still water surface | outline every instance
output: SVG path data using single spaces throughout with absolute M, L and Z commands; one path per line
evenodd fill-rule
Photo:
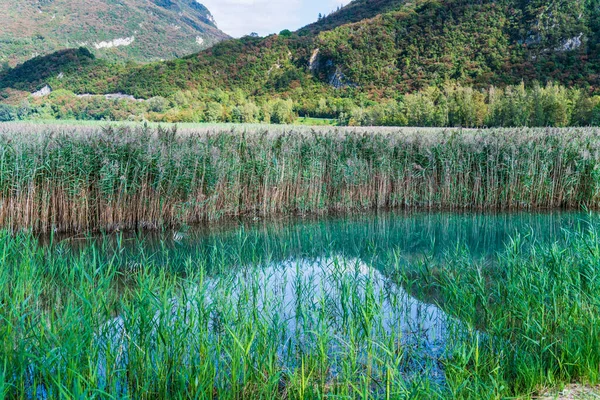
M 172 298 L 169 312 L 156 310 L 155 326 L 167 326 L 171 332 L 202 326 L 209 326 L 208 339 L 218 343 L 221 332 L 220 322 L 242 324 L 252 321 L 273 333 L 272 343 L 281 364 L 291 370 L 298 367 L 298 355 L 325 351 L 329 359 L 331 378 L 344 374 L 344 367 L 351 353 L 358 363 L 368 363 L 367 358 L 376 356 L 379 348 L 398 346 L 403 355 L 398 369 L 410 380 L 426 374 L 432 381 L 444 384 L 442 361 L 447 347 L 446 338 L 450 324 L 455 330 L 461 323 L 445 315 L 433 299 L 413 297 L 396 278 L 398 270 L 427 259 L 441 261 L 460 251 L 484 262 L 493 263 L 494 256 L 503 250 L 513 237 L 530 237 L 541 243 L 561 242 L 565 232 L 583 229 L 596 223 L 597 216 L 581 213 L 456 214 L 449 213 L 387 214 L 313 220 L 286 220 L 232 224 L 213 228 L 191 228 L 155 234 L 106 236 L 98 241 L 131 257 L 123 257 L 123 269 L 139 269 L 140 254 L 175 273 L 182 273 L 197 260 L 203 260 L 207 277 L 200 283 L 191 283 L 184 294 Z M 126 340 L 135 340 L 136 332 L 126 332 L 126 316 L 118 316 L 105 324 L 98 334 L 98 342 L 101 349 L 123 348 Z M 127 370 L 127 353 L 109 362 L 101 352 L 98 367 L 101 376 L 112 370 Z M 75 251 L 90 239 L 73 237 L 61 238 L 56 251 Z M 215 352 L 211 358 L 221 373 L 228 373 L 221 354 Z M 196 363 L 192 350 L 185 362 Z M 211 320 L 206 324 L 194 311 Z
M 274 263 L 283 262 L 287 265 L 296 262 L 306 265 L 311 260 L 335 256 L 359 260 L 384 273 L 389 265 L 381 264 L 391 260 L 380 257 L 383 253 L 393 252 L 405 262 L 417 262 L 426 256 L 441 259 L 461 250 L 466 250 L 473 258 L 492 258 L 499 252 L 503 252 L 513 238 L 520 237 L 536 243 L 551 243 L 562 240 L 566 232 L 585 230 L 600 223 L 598 215 L 579 212 L 546 212 L 541 213 L 503 213 L 499 214 L 447 213 L 390 213 L 316 219 L 294 219 L 232 223 L 210 227 L 190 227 L 176 231 L 113 235 L 93 238 L 100 244 L 110 243 L 122 253 L 132 253 L 132 268 L 140 252 L 174 269 L 183 268 L 189 258 L 207 260 L 207 269 L 219 265 L 218 271 L 214 270 L 214 274 L 234 271 L 258 260 Z M 89 237 L 63 237 L 56 240 L 59 251 L 74 251 L 89 244 Z

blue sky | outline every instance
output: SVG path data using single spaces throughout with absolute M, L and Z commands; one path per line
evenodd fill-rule
M 219 28 L 234 37 L 240 37 L 255 31 L 262 36 L 272 33 L 277 33 L 284 29 L 294 30 L 315 21 L 319 13 L 329 13 L 341 5 L 347 4 L 350 0 L 198 0 L 212 12 Z

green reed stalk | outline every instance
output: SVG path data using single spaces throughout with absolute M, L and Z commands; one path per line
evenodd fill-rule
M 153 250 L 138 239 L 104 237 L 90 242 L 41 246 L 31 234 L 2 232 L 0 238 L 0 388 L 5 397 L 23 399 L 47 394 L 51 398 L 97 397 L 140 398 L 306 399 L 327 397 L 360 398 L 497 398 L 533 396 L 545 387 L 577 382 L 596 384 L 600 379 L 600 324 L 598 312 L 600 305 L 600 247 L 596 232 L 572 233 L 563 245 L 537 245 L 517 238 L 495 259 L 479 261 L 464 251 L 452 253 L 446 260 L 427 258 L 425 263 L 403 263 L 396 247 L 359 247 L 357 259 L 345 259 L 323 252 L 309 253 L 317 244 L 310 236 L 311 249 L 282 247 L 269 256 L 258 256 L 255 249 L 264 243 L 240 233 L 235 243 L 193 253 L 163 243 Z M 418 324 L 429 318 L 406 302 L 403 291 L 436 303 L 449 315 L 446 349 L 442 357 L 430 359 L 417 352 L 417 343 L 407 342 L 400 321 L 409 313 L 416 313 Z M 441 367 L 445 379 L 439 383 L 430 374 Z M 297 257 L 311 261 L 306 264 L 288 264 Z

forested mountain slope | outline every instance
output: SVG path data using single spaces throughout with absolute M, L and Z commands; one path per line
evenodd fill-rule
M 131 66 L 115 65 L 102 60 L 89 61 L 88 57 L 71 60 L 65 71 L 54 68 L 48 76 L 31 77 L 36 65 L 22 66 L 0 76 L 0 86 L 32 91 L 48 83 L 54 88 L 63 88 L 80 93 L 99 93 L 122 92 L 146 99 L 158 95 L 168 97 L 181 90 L 220 89 L 226 91 L 240 90 L 249 95 L 266 95 L 316 89 L 371 93 L 380 98 L 413 91 L 428 86 L 453 82 L 474 87 L 551 81 L 595 91 L 599 80 L 599 0 L 558 0 L 551 2 L 536 0 L 420 0 L 407 2 L 384 0 L 357 0 L 341 10 L 296 33 L 285 32 L 265 38 L 248 37 L 224 42 L 195 55 L 175 60 L 147 65 Z M 378 14 L 358 22 L 353 19 Z
M 339 26 L 360 21 L 371 18 L 383 13 L 401 8 L 406 0 L 355 0 L 333 13 L 318 21 L 299 30 L 299 34 L 314 34 L 319 32 L 333 29 Z
M 340 68 L 347 82 L 360 86 L 393 87 L 405 91 L 450 80 L 469 85 L 482 86 L 537 80 L 542 81 L 554 80 L 570 85 L 596 85 L 598 66 L 598 20 L 600 9 L 597 0 L 541 1 L 506 0 L 492 1 L 457 0 L 433 0 L 419 2 L 356 24 L 346 25 L 318 36 L 316 46 L 331 68 Z
M 0 64 L 7 63 L 14 65 L 39 55 L 44 55 L 61 49 L 85 46 L 99 56 L 114 60 L 153 61 L 179 57 L 205 49 L 228 37 L 217 28 L 210 11 L 196 0 L 62 0 L 0 0 Z

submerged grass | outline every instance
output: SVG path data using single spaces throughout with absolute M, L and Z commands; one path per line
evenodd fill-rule
M 172 265 L 164 254 L 147 255 L 140 249 L 134 258 L 126 257 L 120 246 L 106 248 L 101 244 L 70 253 L 62 247 L 40 248 L 29 235 L 13 236 L 3 233 L 0 238 L 3 268 L 0 272 L 0 316 L 0 360 L 3 366 L 0 383 L 4 395 L 10 398 L 238 398 L 291 399 L 318 398 L 325 396 L 358 397 L 411 397 L 418 394 L 436 393 L 438 384 L 414 375 L 433 367 L 432 362 L 411 356 L 401 324 L 407 308 L 412 307 L 402 290 L 381 286 L 373 271 L 366 271 L 361 263 L 334 257 L 297 265 L 272 267 L 269 259 L 262 258 L 232 271 L 232 264 L 207 263 L 206 259 L 190 255 L 186 263 Z
M 600 239 L 594 229 L 587 232 L 568 233 L 565 243 L 541 246 L 517 236 L 498 257 L 494 263 L 475 262 L 467 255 L 455 254 L 444 263 L 425 262 L 404 275 L 413 294 L 436 298 L 444 311 L 460 320 L 473 329 L 471 337 L 463 337 L 461 345 L 449 357 L 445 365 L 451 397 L 464 398 L 498 398 L 510 395 L 532 395 L 540 393 L 544 387 L 552 387 L 572 383 L 598 384 L 600 379 Z
M 100 240 L 77 249 L 64 245 L 40 246 L 30 234 L 0 233 L 0 394 L 10 398 L 261 398 L 265 399 L 354 398 L 434 398 L 487 399 L 534 395 L 547 387 L 576 382 L 597 384 L 600 379 L 600 245 L 595 231 L 572 233 L 562 245 L 540 245 L 528 240 L 516 239 L 493 260 L 477 260 L 464 252 L 451 254 L 444 260 L 428 258 L 407 264 L 401 252 L 393 247 L 376 247 L 358 259 L 327 250 L 333 247 L 324 244 L 319 255 L 291 254 L 288 249 L 262 254 L 240 234 L 239 246 L 184 254 L 165 247 L 149 251 L 142 241 L 125 248 L 120 240 Z M 404 292 L 437 304 L 440 308 L 411 300 Z M 411 315 L 416 324 L 408 329 L 403 322 Z
M 0 127 L 0 226 L 14 230 L 27 229 L 45 232 L 156 228 L 197 223 L 247 215 L 264 216 L 396 208 L 425 209 L 513 210 L 518 209 L 600 207 L 600 129 L 529 129 L 462 131 L 364 130 L 288 128 L 261 131 L 259 127 L 249 130 L 188 130 L 178 134 L 176 130 L 126 125 L 78 128 L 8 124 Z

